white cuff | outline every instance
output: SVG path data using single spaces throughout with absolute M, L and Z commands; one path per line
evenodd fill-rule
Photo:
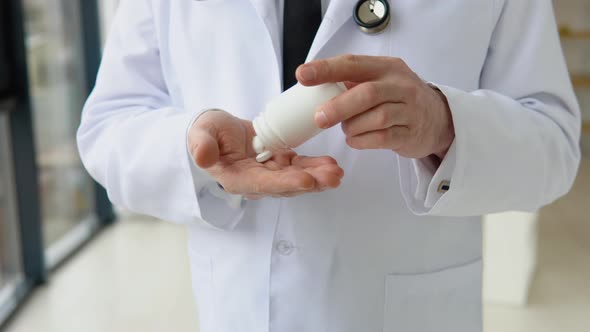
M 410 159 L 399 156 L 398 158 L 402 193 L 410 210 L 417 215 L 427 215 L 439 200 L 444 197 L 446 193 L 452 189 L 452 176 L 455 169 L 457 155 L 455 142 L 453 142 L 441 164 L 437 167 L 435 161 L 430 158 L 418 159 Z
M 425 207 L 431 209 L 440 199 L 447 192 L 452 188 L 452 176 L 455 169 L 457 155 L 455 142 L 453 142 L 450 147 L 445 157 L 436 170 L 433 176 L 432 172 L 428 173 L 417 173 L 417 177 L 424 177 L 424 179 L 430 179 L 428 185 L 427 194 L 425 198 Z

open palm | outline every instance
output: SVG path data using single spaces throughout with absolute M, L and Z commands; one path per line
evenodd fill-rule
M 239 119 L 224 111 L 217 110 L 207 112 L 199 117 L 189 132 L 189 147 L 196 164 L 212 175 L 228 192 L 243 195 L 251 199 L 261 198 L 266 196 L 281 197 L 288 197 L 310 192 L 315 192 L 338 187 L 344 172 L 332 157 L 314 157 L 300 156 L 290 149 L 274 154 L 273 158 L 265 163 L 259 163 L 255 160 L 256 155 L 251 143 L 255 133 L 250 121 Z

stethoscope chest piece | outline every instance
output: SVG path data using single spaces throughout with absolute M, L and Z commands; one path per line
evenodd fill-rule
M 372 34 L 378 33 L 384 30 L 390 24 L 390 8 L 387 0 L 359 0 L 354 9 L 353 18 L 360 29 L 365 33 Z

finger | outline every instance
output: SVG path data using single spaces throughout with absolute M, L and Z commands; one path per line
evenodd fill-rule
M 326 164 L 337 164 L 336 160 L 328 156 L 318 157 L 298 156 L 294 151 L 290 150 L 285 150 L 285 152 L 276 153 L 271 160 L 264 163 L 264 166 L 272 170 L 277 170 L 286 167 L 291 166 L 295 166 L 303 168 L 312 167 L 318 166 Z
M 276 197 L 287 198 L 291 198 L 299 196 L 306 194 L 320 192 L 324 190 L 316 189 L 312 191 L 296 192 L 286 193 L 278 195 L 276 195 Z
M 252 194 L 248 194 L 243 196 L 246 200 L 251 200 L 253 201 L 262 199 L 266 197 L 265 195 L 255 194 L 257 195 Z
M 349 54 L 326 59 L 318 60 L 301 65 L 296 72 L 296 76 L 299 82 L 306 86 L 311 86 L 329 82 L 342 82 L 347 81 L 358 82 L 362 82 L 378 78 L 405 64 L 399 58 L 355 55 Z
M 194 147 L 191 147 L 191 153 L 197 165 L 202 168 L 208 168 L 214 165 L 219 159 L 219 146 L 212 129 L 196 129 L 193 134 L 191 141 L 194 145 Z
M 305 171 L 312 175 L 316 181 L 317 185 L 316 187 L 318 190 L 324 188 L 335 188 L 339 186 L 344 172 L 340 168 L 333 165 L 326 165 L 318 167 L 306 169 Z
M 305 168 L 316 167 L 324 165 L 337 165 L 337 161 L 333 158 L 328 156 L 315 157 L 301 156 L 296 156 L 291 160 L 291 164 L 298 167 Z
M 329 173 L 341 179 L 344 175 L 344 170 L 340 167 L 337 165 L 329 164 L 327 165 L 323 165 L 318 167 L 312 168 L 307 168 L 307 170 L 312 169 L 317 169 L 323 172 Z
M 268 174 L 262 173 L 253 179 L 258 182 L 251 187 L 252 193 L 266 193 L 277 194 L 296 191 L 306 191 L 311 190 L 315 187 L 316 183 L 315 179 L 308 173 L 298 170 L 283 170 L 281 171 L 274 171 L 275 174 Z
M 342 122 L 342 128 L 347 137 L 350 137 L 377 130 L 389 128 L 393 126 L 403 126 L 407 124 L 409 116 L 406 109 L 405 104 L 395 103 L 385 103 L 375 107 L 368 111 L 362 113 Z
M 360 83 L 349 81 L 345 81 L 347 82 L 343 82 L 347 89 L 351 89 L 359 84 Z
M 313 193 L 320 193 L 330 189 L 332 189 L 325 186 L 318 186 L 312 190 L 304 191 L 291 192 L 274 195 L 272 196 L 275 197 L 287 197 L 287 198 L 299 196 L 306 194 Z
M 284 150 L 273 155 L 272 161 L 276 162 L 277 165 L 284 166 L 290 166 L 291 164 L 292 159 L 297 155 L 294 151 L 290 150 Z
M 305 191 L 300 191 L 284 193 L 279 194 L 267 195 L 251 195 L 245 196 L 247 200 L 258 200 L 266 197 L 285 198 L 290 198 L 300 196 L 306 194 L 313 193 L 317 193 L 326 191 L 329 188 L 323 187 L 319 188 L 314 188 L 313 190 Z
M 325 129 L 330 127 L 368 110 L 380 104 L 390 101 L 394 101 L 397 99 L 392 99 L 395 95 L 396 90 L 392 88 L 389 83 L 381 81 L 371 81 L 362 83 L 319 106 L 316 112 L 315 118 L 317 127 Z
M 237 172 L 224 172 L 222 184 L 227 191 L 233 194 L 250 195 L 255 195 L 259 194 L 264 195 L 280 194 L 285 192 L 306 191 L 313 189 L 316 184 L 315 178 L 309 174 L 301 170 L 292 169 L 272 170 L 262 167 L 254 167 L 244 170 L 240 170 Z
M 395 126 L 390 128 L 373 131 L 350 137 L 347 137 L 346 141 L 349 146 L 355 149 L 385 149 L 398 150 L 405 142 L 409 134 L 409 128 L 402 126 Z
M 303 195 L 310 192 L 292 192 L 290 193 L 285 193 L 277 195 L 276 195 L 273 197 L 280 198 L 291 198 Z
M 263 166 L 264 167 L 272 171 L 277 171 L 283 168 L 285 166 L 276 161 L 271 159 L 267 161 L 262 164 Z
M 225 176 L 222 184 L 227 192 L 232 194 L 243 195 L 248 197 L 267 196 L 288 192 L 307 190 L 313 189 L 315 185 L 315 181 L 312 176 L 300 170 L 297 175 L 290 175 L 278 174 L 285 172 L 279 171 L 264 170 L 267 174 L 257 176 L 247 175 Z
M 223 186 L 227 192 L 234 194 L 247 195 L 265 195 L 265 196 L 287 192 L 302 191 L 306 191 L 314 188 L 316 184 L 314 178 L 300 168 L 288 166 L 288 167 L 281 166 L 272 159 L 263 164 L 257 162 L 252 158 L 248 158 L 228 165 L 218 164 L 211 170 L 212 174 Z

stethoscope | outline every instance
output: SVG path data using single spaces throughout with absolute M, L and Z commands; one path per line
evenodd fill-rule
M 353 17 L 359 28 L 365 33 L 372 34 L 378 33 L 384 30 L 390 24 L 390 8 L 387 0 L 359 0 L 354 8 Z

